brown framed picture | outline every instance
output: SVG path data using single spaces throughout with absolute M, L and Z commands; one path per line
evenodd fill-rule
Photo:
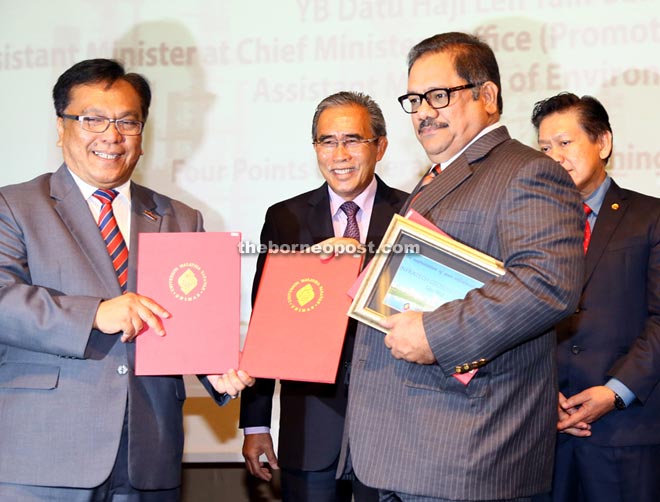
M 469 291 L 482 286 L 488 281 L 505 273 L 504 265 L 494 258 L 458 242 L 449 237 L 400 215 L 395 215 L 392 220 L 375 256 L 369 264 L 348 312 L 349 316 L 382 331 L 387 331 L 377 323 L 383 318 L 396 313 L 408 311 L 432 311 L 447 302 L 464 298 Z

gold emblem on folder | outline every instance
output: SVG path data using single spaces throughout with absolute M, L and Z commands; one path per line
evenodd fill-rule
M 169 276 L 168 285 L 173 296 L 179 300 L 188 302 L 196 300 L 203 294 L 207 287 L 207 277 L 205 271 L 198 264 L 191 262 L 187 262 L 174 267 Z
M 318 280 L 311 278 L 304 278 L 295 282 L 289 289 L 287 295 L 287 300 L 289 305 L 294 311 L 303 313 L 314 310 L 324 300 L 324 289 L 322 285 Z

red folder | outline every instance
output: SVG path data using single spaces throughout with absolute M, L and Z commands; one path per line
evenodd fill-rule
M 286 254 L 269 254 L 266 259 L 242 354 L 240 365 L 250 376 L 327 383 L 334 383 L 340 358 L 348 320 L 346 313 L 351 301 L 345 292 L 357 276 L 361 265 L 362 256 L 343 254 L 323 263 L 317 254 L 307 253 Z
M 240 303 L 240 233 L 210 232 L 193 233 L 140 233 L 137 264 L 137 292 L 151 298 L 172 314 L 171 318 L 162 320 L 167 334 L 162 338 L 149 329 L 136 337 L 136 375 L 200 374 L 219 374 L 238 367 L 240 335 L 239 329 Z

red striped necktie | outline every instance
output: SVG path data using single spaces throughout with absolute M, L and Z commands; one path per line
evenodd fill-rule
M 119 284 L 124 293 L 126 290 L 128 271 L 128 250 L 114 215 L 112 207 L 112 203 L 114 199 L 119 193 L 115 190 L 98 189 L 94 192 L 93 196 L 100 201 L 102 205 L 98 223 L 102 238 L 104 239 L 106 246 L 116 272 Z

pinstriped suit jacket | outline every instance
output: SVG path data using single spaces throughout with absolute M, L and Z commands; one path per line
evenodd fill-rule
M 135 377 L 133 372 L 135 352 L 133 343 L 121 344 L 118 337 L 91 329 L 99 301 L 120 295 L 121 291 L 104 243 L 88 206 L 64 164 L 57 172 L 40 176 L 29 182 L 0 188 L 0 482 L 35 485 L 91 488 L 103 482 L 110 473 L 116 458 L 125 415 L 128 421 L 129 443 L 129 473 L 133 486 L 140 489 L 167 489 L 180 485 L 180 466 L 183 447 L 182 407 L 186 394 L 181 376 Z M 201 214 L 188 206 L 133 183 L 131 187 L 131 241 L 128 290 L 135 291 L 138 232 L 203 231 Z M 124 364 L 130 368 L 128 374 L 117 370 Z M 154 218 L 145 218 L 144 210 L 150 211 Z M 214 393 L 219 403 L 227 398 Z
M 438 364 L 420 365 L 394 359 L 384 345 L 382 333 L 362 324 L 358 328 L 340 469 L 344 469 L 348 450 L 356 476 L 369 486 L 406 493 L 456 500 L 507 499 L 548 491 L 550 486 L 555 435 L 557 388 L 553 325 L 576 308 L 583 270 L 582 236 L 583 216 L 578 193 L 566 171 L 543 154 L 512 140 L 503 126 L 478 139 L 454 163 L 423 190 L 411 206 L 457 240 L 504 261 L 506 274 L 469 293 L 464 300 L 450 302 L 423 316 L 424 329 Z M 484 358 L 488 361 L 466 387 L 451 376 L 456 366 Z

